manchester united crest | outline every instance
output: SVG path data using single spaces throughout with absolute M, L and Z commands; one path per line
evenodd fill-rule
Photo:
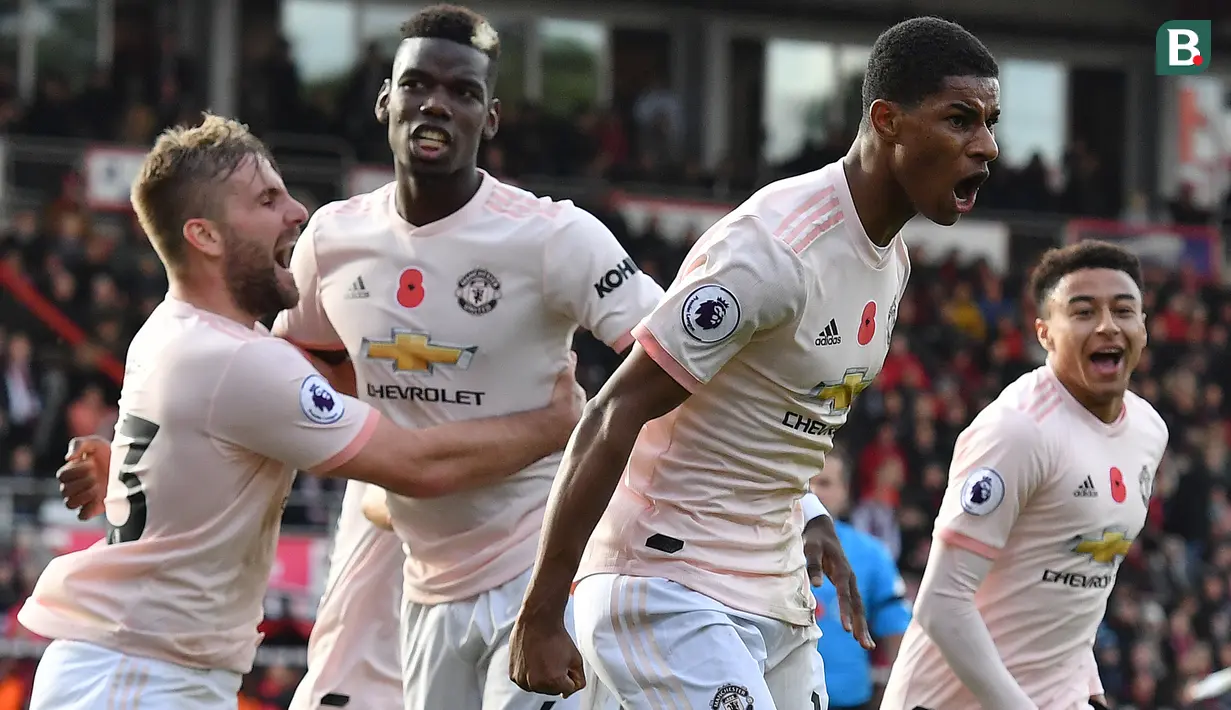
M 501 285 L 499 279 L 491 272 L 482 268 L 475 268 L 468 272 L 459 279 L 455 293 L 459 306 L 466 312 L 476 316 L 488 313 L 495 309 L 501 296 Z
M 755 710 L 753 700 L 746 687 L 731 684 L 720 687 L 710 705 L 711 710 Z
M 1148 466 L 1143 465 L 1139 475 L 1139 489 L 1143 504 L 1147 508 L 1149 508 L 1150 500 L 1152 495 L 1153 479 Z
M 896 324 L 898 313 L 898 302 L 895 298 L 888 312 L 886 319 L 886 339 L 887 343 L 891 343 L 893 330 Z

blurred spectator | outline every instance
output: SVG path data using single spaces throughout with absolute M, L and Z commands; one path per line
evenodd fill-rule
M 5 407 L 5 419 L 8 431 L 8 440 L 16 444 L 28 444 L 32 442 L 43 408 L 43 402 L 39 391 L 38 374 L 32 359 L 32 345 L 28 336 L 23 333 L 16 333 L 8 338 L 7 356 L 3 364 L 4 387 L 0 394 Z
M 118 409 L 105 400 L 102 388 L 96 384 L 89 384 L 69 406 L 66 413 L 69 437 L 84 437 L 94 435 L 109 437 L 108 433 L 114 429 L 118 415 Z

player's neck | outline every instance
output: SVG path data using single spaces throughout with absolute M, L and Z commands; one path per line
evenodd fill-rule
M 1074 399 L 1084 408 L 1101 421 L 1107 424 L 1113 424 L 1121 417 L 1124 407 L 1124 395 L 1120 394 L 1110 398 L 1095 395 L 1083 389 L 1068 382 L 1053 368 L 1056 378 Z
M 200 279 L 180 277 L 169 277 L 168 293 L 172 297 L 202 311 L 208 312 L 236 322 L 246 328 L 252 328 L 259 319 L 259 315 L 247 313 L 237 305 L 225 286 L 211 286 L 201 283 Z
M 877 150 L 872 140 L 861 132 L 842 162 L 854 205 L 861 223 L 870 240 L 878 246 L 886 247 L 915 213 L 909 199 L 894 178 L 887 161 Z
M 449 216 L 464 207 L 477 192 L 483 180 L 482 174 L 475 168 L 465 169 L 449 175 L 431 176 L 416 176 L 409 170 L 395 165 L 396 181 L 395 202 L 398 215 L 411 225 L 421 227 Z
M 1113 424 L 1122 416 L 1124 408 L 1124 396 L 1117 396 L 1110 400 L 1094 400 L 1088 394 L 1083 397 L 1081 393 L 1073 392 L 1074 398 L 1093 415 L 1106 424 Z

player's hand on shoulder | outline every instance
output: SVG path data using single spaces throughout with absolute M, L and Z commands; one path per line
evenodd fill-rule
M 70 441 L 64 464 L 56 473 L 62 498 L 68 509 L 77 511 L 79 520 L 88 520 L 103 513 L 110 459 L 110 442 L 98 436 L 76 437 Z
M 840 617 L 844 628 L 867 650 L 875 648 L 867 623 L 864 606 L 855 575 L 843 550 L 831 518 L 827 515 L 815 518 L 806 525 L 804 532 L 804 550 L 811 584 L 816 587 L 822 586 L 824 580 L 822 574 L 834 585 L 839 605 Z
M 558 374 L 549 407 L 557 416 L 555 418 L 560 436 L 560 448 L 566 446 L 573 430 L 580 418 L 588 397 L 583 387 L 578 383 L 576 375 L 577 365 L 577 354 L 570 351 L 568 366 Z
M 583 660 L 564 624 L 563 616 L 552 620 L 541 619 L 523 614 L 518 617 L 510 636 L 510 677 L 516 685 L 526 691 L 547 695 L 560 695 L 566 698 L 585 687 Z

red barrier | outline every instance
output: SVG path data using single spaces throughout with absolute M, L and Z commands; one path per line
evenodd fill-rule
M 0 286 L 4 287 L 21 303 L 60 337 L 74 347 L 88 342 L 89 338 L 83 330 L 74 323 L 49 301 L 24 277 L 16 272 L 7 264 L 0 264 Z M 124 373 L 124 365 L 108 353 L 101 353 L 98 358 L 97 367 L 117 384 L 122 384 Z

